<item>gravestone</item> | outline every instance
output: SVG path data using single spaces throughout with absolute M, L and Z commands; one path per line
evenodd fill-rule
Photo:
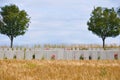
M 84 55 L 84 60 L 89 60 L 90 50 L 83 50 L 82 52 Z
M 74 50 L 74 60 L 80 60 L 80 57 L 82 53 L 80 50 L 76 50 L 75 52 Z
M 114 51 L 112 50 L 106 50 L 106 60 L 113 60 L 114 58 Z
M 58 55 L 57 53 L 58 57 L 57 59 L 59 60 L 63 60 L 64 58 L 64 49 L 58 49 L 58 53 L 57 51 Z
M 93 50 L 92 55 L 92 60 L 97 60 L 98 58 L 97 51 L 95 50 Z
M 4 59 L 4 50 L 0 49 L 0 59 Z
M 19 60 L 24 59 L 25 59 L 26 55 L 25 57 L 25 51 L 23 50 L 16 50 L 16 53 L 17 59 L 21 59 Z
M 120 60 L 120 49 L 117 51 L 118 55 L 118 59 Z
M 32 60 L 33 59 L 34 51 L 35 50 L 27 49 L 26 48 L 25 55 L 25 59 L 28 60 Z
M 57 50 L 44 50 L 44 54 L 46 55 L 44 55 L 47 60 L 51 60 L 53 55 L 54 56 L 56 56 L 53 58 L 57 59 L 58 55 L 58 54 Z
M 42 49 L 35 49 L 35 59 L 40 59 L 40 60 L 44 58 L 44 53 Z
M 66 60 L 73 60 L 73 50 L 66 50 L 65 52 L 65 56 Z
M 100 56 L 101 60 L 106 60 L 106 50 L 101 50 L 100 52 Z
M 13 59 L 15 55 L 16 55 L 12 49 L 9 49 L 5 50 L 5 58 L 8 59 Z

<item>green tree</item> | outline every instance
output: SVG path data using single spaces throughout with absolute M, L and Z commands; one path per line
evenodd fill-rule
M 99 7 L 95 8 L 93 9 L 95 10 L 93 10 L 90 18 L 88 22 L 87 21 L 88 29 L 88 30 L 92 31 L 92 32 L 101 38 L 102 38 L 103 44 L 103 48 L 105 48 L 105 39 L 108 37 L 115 37 L 119 35 L 120 34 L 119 30 L 120 32 L 120 20 L 117 15 L 117 14 L 113 8 L 111 9 Z
M 12 4 L 10 5 L 6 5 L 3 7 L 1 7 L 0 15 L 2 16 L 2 21 L 1 19 L 0 23 L 2 23 L 5 25 L 1 25 L 0 28 L 0 33 L 6 35 L 10 38 L 11 42 L 10 46 L 12 49 L 13 45 L 13 39 L 18 36 L 20 35 L 24 35 L 28 28 L 30 19 L 28 16 L 28 15 L 24 10 L 20 10 L 16 5 Z

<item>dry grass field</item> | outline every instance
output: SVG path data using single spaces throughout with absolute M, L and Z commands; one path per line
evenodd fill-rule
M 109 61 L 105 60 L 105 61 L 100 60 L 92 61 L 93 60 L 87 61 L 74 61 L 52 60 L 0 60 L 0 80 L 120 80 L 120 61 L 118 60 Z

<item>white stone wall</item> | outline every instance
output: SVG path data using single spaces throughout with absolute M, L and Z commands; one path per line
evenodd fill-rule
M 55 48 L 57 49 L 43 49 L 39 48 L 33 49 L 15 49 L 5 48 L 1 48 L 0 51 L 0 59 L 11 59 L 15 58 L 16 55 L 16 59 L 24 59 L 29 60 L 33 59 L 33 54 L 34 56 L 34 58 L 37 59 L 41 60 L 43 58 L 49 60 L 51 60 L 52 55 L 55 55 L 55 59 L 60 60 L 79 60 L 81 55 L 83 56 L 85 60 L 89 60 L 89 56 L 91 56 L 92 60 L 97 60 L 98 58 L 98 57 L 102 60 L 114 60 L 114 55 L 117 54 L 118 54 L 118 58 L 120 61 L 120 50 L 77 50 L 79 49 L 75 50 L 67 50 L 60 48 L 62 49 L 57 48 L 59 49 Z

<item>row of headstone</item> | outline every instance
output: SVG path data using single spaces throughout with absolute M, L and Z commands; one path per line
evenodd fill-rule
M 45 59 L 49 60 L 53 59 L 62 60 L 77 60 L 81 59 L 88 60 L 92 60 L 90 59 L 97 60 L 99 59 L 104 60 L 111 60 L 116 59 L 114 58 L 120 59 L 120 50 L 72 50 L 56 49 L 51 49 L 53 50 L 49 49 L 50 50 L 46 49 L 28 49 L 24 50 L 26 49 L 19 50 L 21 49 L 17 50 L 14 50 L 10 49 L 12 50 L 4 49 L 5 50 L 0 49 L 0 59 L 24 59 L 28 60 L 35 59 Z

